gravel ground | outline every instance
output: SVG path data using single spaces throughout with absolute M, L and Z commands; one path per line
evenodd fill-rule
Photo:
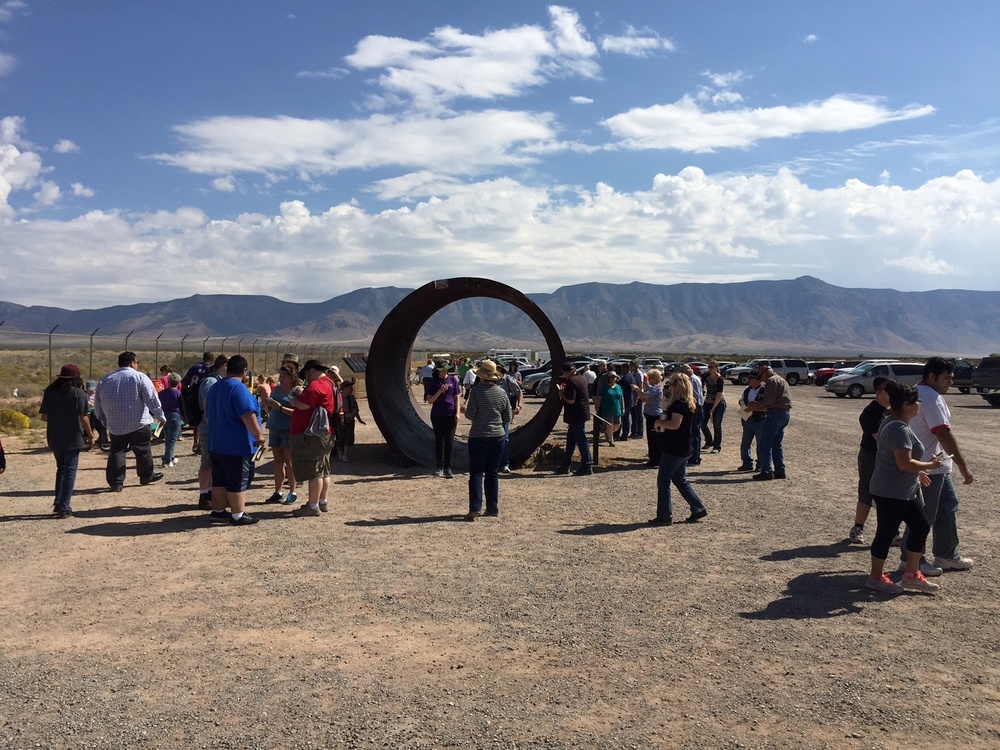
M 601 449 L 601 467 L 593 477 L 556 477 L 542 467 L 519 470 L 501 481 L 501 517 L 465 523 L 466 477 L 447 480 L 394 464 L 374 426 L 359 427 L 352 463 L 337 463 L 331 514 L 295 520 L 283 507 L 261 504 L 271 491 L 269 464 L 263 464 L 250 502 L 261 523 L 244 529 L 210 525 L 198 510 L 190 441 L 180 443 L 181 462 L 158 484 L 140 489 L 133 473 L 121 495 L 103 492 L 103 454 L 83 455 L 72 520 L 49 518 L 54 467 L 50 454 L 17 438 L 5 438 L 10 469 L 0 477 L 0 748 L 994 748 L 1000 745 L 1000 612 L 996 599 L 998 521 L 993 506 L 1000 454 L 996 411 L 976 396 L 950 395 L 956 430 L 977 480 L 960 490 L 963 551 L 977 559 L 974 571 L 943 575 L 940 594 L 887 597 L 862 589 L 868 548 L 845 543 L 853 516 L 859 402 L 836 399 L 813 386 L 798 386 L 786 445 L 789 480 L 758 483 L 737 472 L 739 417 L 729 410 L 725 448 L 691 473 L 711 515 L 699 524 L 647 529 L 655 505 L 655 471 L 643 467 L 644 440 Z

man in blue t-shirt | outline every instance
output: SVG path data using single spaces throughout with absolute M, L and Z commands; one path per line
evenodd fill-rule
M 237 355 L 229 359 L 226 368 L 226 377 L 213 385 L 207 394 L 205 412 L 210 426 L 207 448 L 211 456 L 212 479 L 212 519 L 227 519 L 233 525 L 248 525 L 256 523 L 257 519 L 244 512 L 246 495 L 253 472 L 253 455 L 264 442 L 259 402 L 242 381 L 248 370 L 248 363 L 244 357 Z M 228 503 L 231 515 L 224 511 Z

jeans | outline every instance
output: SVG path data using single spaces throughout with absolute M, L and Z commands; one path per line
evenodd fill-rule
M 581 457 L 581 465 L 592 465 L 592 458 L 586 432 L 587 423 L 576 423 L 567 425 L 567 433 L 566 456 L 562 467 L 568 468 L 571 465 L 574 451 L 579 446 Z
M 469 511 L 476 513 L 482 511 L 484 490 L 485 486 L 486 513 L 498 513 L 499 486 L 498 473 L 503 441 L 501 436 L 491 438 L 470 438 L 468 442 L 469 464 Z
M 686 476 L 687 457 L 663 454 L 661 458 L 657 478 L 657 519 L 664 520 L 669 520 L 672 516 L 671 484 L 677 487 L 680 494 L 689 505 L 692 513 L 704 511 L 705 507 Z
M 55 486 L 54 510 L 58 512 L 72 512 L 71 503 L 77 474 L 80 451 L 76 449 L 53 450 L 57 468 Z
M 763 425 L 763 421 L 744 420 L 742 427 L 742 437 L 740 449 L 740 453 L 741 461 L 743 466 L 752 466 L 754 462 L 751 451 L 751 443 L 756 439 L 759 448 L 761 434 Z
M 454 439 L 457 424 L 454 415 L 448 416 L 436 416 L 432 415 L 431 420 L 434 432 L 435 442 L 436 468 L 441 469 L 450 469 L 451 467 Z
M 654 426 L 660 415 L 644 415 L 646 431 L 647 444 L 649 464 L 659 466 L 662 454 L 661 442 L 660 435 L 655 431 Z
M 702 432 L 704 436 L 706 444 L 711 444 L 713 449 L 720 450 L 722 446 L 722 425 L 726 407 L 726 403 L 723 399 L 716 407 L 713 415 L 711 406 L 707 401 L 703 408 L 703 419 Z
M 775 472 L 781 474 L 785 473 L 785 468 L 782 443 L 784 431 L 790 420 L 790 411 L 774 410 L 769 410 L 762 422 L 763 426 L 758 441 L 758 470 L 762 472 Z
M 620 439 L 626 439 L 631 436 L 634 436 L 634 432 L 631 428 L 631 407 L 628 403 L 623 405 L 623 411 L 620 420 Z
M 691 439 L 692 452 L 688 460 L 688 465 L 696 465 L 701 463 L 701 432 L 703 412 L 702 407 L 697 407 L 693 415 L 693 421 Z
M 631 407 L 633 431 L 632 436 L 639 438 L 643 437 L 644 416 L 643 409 L 644 404 L 637 398 L 637 402 Z
M 504 435 L 501 452 L 500 463 L 500 467 L 509 467 L 509 443 L 510 423 L 504 423 Z
M 106 479 L 109 486 L 115 488 L 123 486 L 126 475 L 126 454 L 131 448 L 136 460 L 136 470 L 140 480 L 148 480 L 153 474 L 153 462 L 150 445 L 151 439 L 151 432 L 148 426 L 144 426 L 139 429 L 125 435 L 110 435 L 111 448 L 108 458 L 106 470 Z
M 165 466 L 171 463 L 175 457 L 175 450 L 178 439 L 182 429 L 183 421 L 181 414 L 178 412 L 167 412 L 164 428 L 164 441 L 165 445 L 164 450 L 163 463 Z
M 957 524 L 958 499 L 951 472 L 943 474 L 930 474 L 931 486 L 922 488 L 924 515 L 933 532 L 932 550 L 935 557 L 944 557 L 952 560 L 960 557 Z M 905 549 L 910 531 L 909 525 L 904 533 L 901 549 Z

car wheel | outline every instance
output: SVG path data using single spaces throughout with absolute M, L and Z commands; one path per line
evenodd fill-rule
M 799 377 L 797 373 L 789 373 L 786 382 L 791 386 L 796 386 L 799 382 Z
M 738 381 L 740 385 L 747 385 L 749 381 L 749 376 L 746 372 L 739 375 Z
M 853 399 L 857 399 L 864 395 L 865 391 L 864 387 L 859 384 L 854 384 L 848 388 L 847 395 Z
M 961 387 L 958 389 L 960 393 L 965 394 L 969 394 L 971 390 L 969 387 Z
M 991 406 L 1000 408 L 1000 395 L 989 395 L 985 397 L 987 401 Z

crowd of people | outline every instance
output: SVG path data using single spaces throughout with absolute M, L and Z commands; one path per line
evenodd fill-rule
M 332 460 L 348 461 L 356 422 L 362 422 L 352 383 L 342 381 L 338 368 L 312 359 L 300 366 L 297 355 L 285 354 L 276 376 L 251 378 L 245 357 L 208 353 L 182 377 L 165 366 L 156 382 L 141 372 L 135 352 L 121 352 L 116 369 L 96 382 L 83 382 L 79 367 L 68 362 L 44 392 L 40 412 L 56 465 L 53 513 L 60 518 L 72 517 L 72 500 L 80 453 L 98 444 L 109 452 L 104 475 L 110 491 L 121 492 L 126 482 L 126 454 L 132 451 L 140 486 L 160 481 L 165 473 L 155 470 L 151 447 L 157 425 L 163 427 L 163 470 L 177 465 L 176 444 L 184 423 L 195 428 L 194 452 L 200 454 L 198 506 L 213 519 L 244 526 L 258 522 L 244 509 L 256 462 L 264 453 L 265 439 L 274 457 L 274 492 L 265 502 L 296 505 L 299 488 L 305 488 L 305 501 L 291 512 L 294 517 L 317 517 L 328 511 Z M 865 525 L 874 506 L 878 525 L 871 543 L 871 569 L 865 586 L 878 592 L 935 591 L 938 585 L 928 580 L 947 570 L 968 570 L 975 562 L 960 553 L 957 523 L 958 498 L 952 475 L 955 466 L 967 485 L 974 480 L 951 428 L 951 414 L 945 398 L 953 382 L 954 364 L 934 356 L 925 362 L 922 381 L 914 388 L 880 376 L 874 381 L 875 398 L 858 416 L 862 434 L 858 457 L 858 494 L 849 542 L 866 544 Z M 610 448 L 617 441 L 646 437 L 647 465 L 658 469 L 656 515 L 647 522 L 652 526 L 673 525 L 672 490 L 676 489 L 689 507 L 688 524 L 707 518 L 707 508 L 688 477 L 686 468 L 700 464 L 702 449 L 716 454 L 722 449 L 725 390 L 717 362 L 712 361 L 704 380 L 685 365 L 665 379 L 656 368 L 645 373 L 632 361 L 620 373 L 604 365 L 580 371 L 571 361 L 564 364 L 557 385 L 566 431 L 565 452 L 555 474 L 583 476 L 594 474 L 587 428 L 596 419 Z M 487 359 L 476 363 L 431 359 L 421 374 L 433 432 L 437 477 L 454 478 L 452 463 L 456 428 L 463 416 L 469 420 L 468 520 L 499 515 L 499 475 L 509 471 L 510 426 L 524 402 L 516 361 L 506 368 Z M 782 439 L 793 407 L 788 383 L 765 364 L 749 380 L 739 399 L 742 428 L 739 471 L 754 471 L 753 481 L 787 479 Z M 884 568 L 893 545 L 901 546 L 900 582 L 894 582 Z M 924 554 L 927 537 L 932 535 L 932 561 Z M 7 465 L 0 446 L 0 473 Z

